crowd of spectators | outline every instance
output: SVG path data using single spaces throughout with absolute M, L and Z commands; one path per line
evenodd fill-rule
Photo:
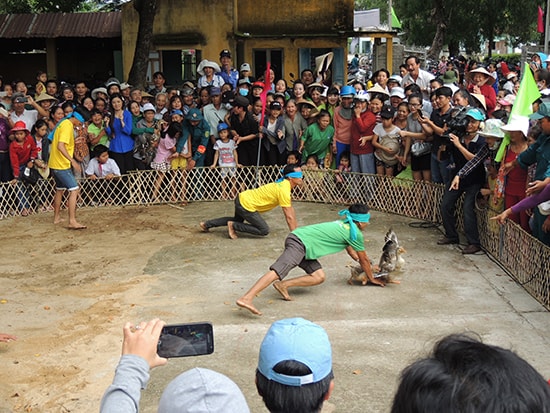
M 223 172 L 224 196 L 235 196 L 235 171 L 236 166 L 285 165 L 290 155 L 307 169 L 328 169 L 399 177 L 444 184 L 448 190 L 467 193 L 468 208 L 464 215 L 468 228 L 475 226 L 475 215 L 468 209 L 483 195 L 505 210 L 522 200 L 530 183 L 535 182 L 529 193 L 539 193 L 550 180 L 549 157 L 550 148 L 544 126 L 550 118 L 543 116 L 539 121 L 510 118 L 521 75 L 502 63 L 485 66 L 473 61 L 442 59 L 436 74 L 423 70 L 418 56 L 407 56 L 399 74 L 392 74 L 385 68 L 378 69 L 365 84 L 357 80 L 345 85 L 327 81 L 324 75 L 305 68 L 291 86 L 283 79 L 276 79 L 274 71 L 253 74 L 250 64 L 244 63 L 236 70 L 230 50 L 222 50 L 217 61 L 205 59 L 197 65 L 197 82 L 187 81 L 179 87 L 169 87 L 162 72 L 153 73 L 151 89 L 143 91 L 113 77 L 91 91 L 86 82 L 59 83 L 40 70 L 32 88 L 22 81 L 2 84 L 3 94 L 0 109 L 0 181 L 17 184 L 26 169 L 35 167 L 46 175 L 54 129 L 78 107 L 85 108 L 91 117 L 75 135 L 74 156 L 81 169 L 74 172 L 77 178 L 116 178 L 134 170 L 157 170 L 158 178 L 150 199 L 157 199 L 159 189 L 166 179 L 175 187 L 173 171 L 207 167 L 231 169 L 231 173 Z M 495 154 L 502 137 L 488 151 L 482 131 L 485 119 L 499 119 L 505 124 L 513 121 L 517 129 L 504 131 L 511 136 L 502 162 L 495 162 Z M 524 212 L 508 216 L 550 246 L 550 218 L 532 220 Z M 544 109 L 550 77 L 543 61 L 530 65 L 542 97 L 533 103 L 533 113 Z M 446 235 L 441 244 L 458 242 L 452 220 L 456 196 L 448 197 L 442 205 L 442 215 L 447 217 Z M 108 148 L 108 156 L 118 168 L 88 168 L 98 145 Z M 462 167 L 482 149 L 485 157 L 470 174 L 463 175 L 458 187 L 451 189 L 451 183 Z M 26 190 L 20 189 L 20 209 L 21 215 L 28 215 L 31 208 Z M 221 123 L 226 124 L 231 146 L 217 144 Z M 474 233 L 465 252 L 478 252 L 480 243 Z M 184 192 L 189 185 L 177 184 Z

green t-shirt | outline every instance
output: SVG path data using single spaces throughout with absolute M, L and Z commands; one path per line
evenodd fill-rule
M 317 259 L 321 257 L 339 252 L 350 246 L 356 251 L 365 251 L 364 238 L 361 230 L 357 227 L 357 237 L 355 241 L 351 241 L 350 229 L 349 224 L 341 220 L 323 223 L 300 227 L 291 232 L 301 240 L 305 247 L 307 260 Z
M 321 131 L 317 123 L 312 123 L 306 130 L 300 140 L 305 141 L 302 158 L 305 161 L 309 155 L 317 155 L 320 161 L 325 157 L 331 145 L 334 134 L 334 127 L 329 124 L 325 130 Z

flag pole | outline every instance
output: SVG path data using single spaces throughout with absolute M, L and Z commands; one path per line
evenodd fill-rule
M 550 4 L 550 0 L 547 0 L 546 10 L 545 23 L 545 31 L 544 29 L 545 35 L 544 52 L 547 56 L 548 54 L 549 32 L 549 27 L 550 23 L 549 16 Z

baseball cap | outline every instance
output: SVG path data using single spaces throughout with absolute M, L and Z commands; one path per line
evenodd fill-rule
M 182 110 L 176 109 L 175 109 L 171 111 L 171 115 L 178 115 L 182 116 L 184 115 Z
M 210 96 L 217 96 L 221 95 L 221 89 L 218 87 L 212 87 L 210 90 Z
M 243 108 L 247 108 L 249 104 L 249 100 L 246 97 L 239 95 L 235 97 L 234 101 L 233 106 L 235 106 Z
M 249 64 L 247 63 L 243 63 L 240 67 L 240 71 L 251 71 L 251 68 Z
M 143 105 L 142 110 L 143 113 L 147 111 L 151 111 L 156 112 L 154 105 L 150 103 L 147 103 Z
M 199 121 L 203 120 L 203 116 L 199 109 L 195 108 L 191 108 L 193 109 L 190 109 L 186 116 L 186 120 L 191 121 Z
M 229 128 L 228 124 L 224 122 L 219 122 L 217 126 L 217 131 L 219 132 L 223 130 L 228 130 Z
M 274 102 L 271 102 L 269 107 L 271 111 L 272 110 L 282 110 L 282 106 L 281 106 L 280 102 L 276 101 L 272 101 Z
M 220 52 L 220 60 L 223 57 L 227 57 L 231 58 L 231 52 L 227 49 L 225 49 Z
M 529 118 L 535 120 L 539 120 L 545 117 L 550 117 L 550 102 L 544 102 L 539 105 L 539 107 L 538 111 L 530 115 L 529 114 Z
M 290 318 L 277 321 L 273 323 L 265 336 L 260 348 L 258 366 L 258 371 L 268 379 L 289 386 L 300 386 L 321 381 L 332 372 L 332 354 L 331 345 L 327 334 L 322 327 L 302 318 Z M 310 369 L 312 373 L 304 376 L 294 376 L 275 372 L 274 368 L 278 363 L 289 360 L 301 362 Z
M 393 119 L 394 115 L 394 110 L 391 106 L 387 105 L 384 105 L 381 110 L 380 115 L 381 118 L 388 119 Z
M 465 115 L 470 117 L 474 119 L 474 120 L 481 121 L 485 120 L 485 116 L 481 110 L 477 108 L 471 108 L 469 109 L 468 109 Z
M 403 99 L 405 99 L 406 96 L 402 87 L 397 87 L 399 86 L 391 88 L 390 97 L 397 97 Z

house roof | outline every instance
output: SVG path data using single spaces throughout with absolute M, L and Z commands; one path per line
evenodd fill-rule
M 87 37 L 110 38 L 121 36 L 121 12 L 92 12 L 90 13 L 55 13 L 33 14 L 0 14 L 0 38 L 48 38 L 71 37 Z

